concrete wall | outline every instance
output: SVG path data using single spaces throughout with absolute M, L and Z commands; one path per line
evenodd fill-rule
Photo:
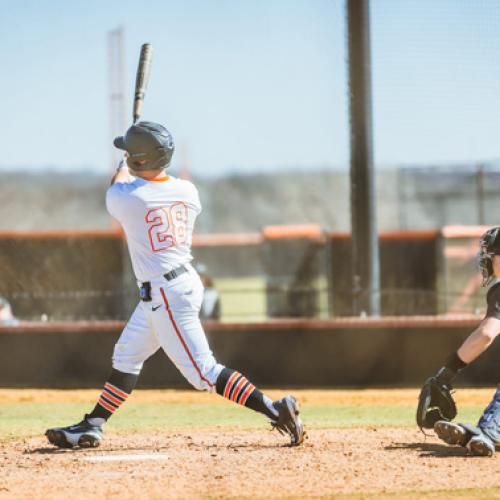
M 340 387 L 345 386 L 397 386 L 420 385 L 424 379 L 439 368 L 448 354 L 453 351 L 477 324 L 479 319 L 457 320 L 429 316 L 425 318 L 389 318 L 378 320 L 349 319 L 330 321 L 304 320 L 276 320 L 264 323 L 234 324 L 206 323 L 206 329 L 213 351 L 220 362 L 241 371 L 257 384 L 264 386 Z M 100 387 L 109 371 L 112 348 L 124 324 L 117 322 L 97 322 L 93 323 L 62 323 L 0 329 L 0 386 L 59 387 Z M 143 387 L 189 387 L 163 352 L 158 352 L 146 364 L 139 383 Z M 470 385 L 490 385 L 500 382 L 500 342 L 496 342 L 481 358 L 464 372 L 458 383 Z

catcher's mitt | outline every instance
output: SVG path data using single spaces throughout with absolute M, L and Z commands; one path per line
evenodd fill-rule
M 450 391 L 452 387 L 440 381 L 434 376 L 426 380 L 420 392 L 416 417 L 417 425 L 421 428 L 427 428 L 432 429 L 437 421 L 442 420 L 451 421 L 457 416 L 457 408 Z

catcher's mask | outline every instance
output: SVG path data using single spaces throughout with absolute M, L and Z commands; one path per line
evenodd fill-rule
M 133 170 L 137 171 L 146 170 L 161 170 L 169 167 L 174 150 L 174 144 L 172 136 L 166 128 L 159 124 L 151 122 L 139 122 L 130 127 L 124 136 L 114 138 L 114 145 L 118 148 L 127 151 L 128 155 L 127 162 L 128 166 Z
M 483 234 L 479 242 L 479 251 L 477 257 L 477 262 L 482 274 L 483 279 L 482 286 L 487 286 L 494 279 L 493 268 L 493 257 L 496 255 L 500 255 L 500 226 L 498 226 L 490 229 Z

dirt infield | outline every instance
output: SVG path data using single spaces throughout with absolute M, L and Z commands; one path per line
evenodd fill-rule
M 99 390 L 56 390 L 0 389 L 0 420 L 5 417 L 8 429 L 9 412 L 16 410 L 19 419 L 31 416 L 29 432 L 14 434 L 0 439 L 0 499 L 120 499 L 280 497 L 295 498 L 326 496 L 357 498 L 418 498 L 430 496 L 434 498 L 500 498 L 500 452 L 493 458 L 469 458 L 463 448 L 446 446 L 434 437 L 426 437 L 413 427 L 397 427 L 392 423 L 398 419 L 391 413 L 378 428 L 371 420 L 378 408 L 411 413 L 411 425 L 418 389 L 368 390 L 294 390 L 305 410 L 317 407 L 306 422 L 308 435 L 303 447 L 288 448 L 286 438 L 266 429 L 258 414 L 255 423 L 241 420 L 248 412 L 234 405 L 215 395 L 192 391 L 156 390 L 138 390 L 132 395 L 130 408 L 136 407 L 141 411 L 121 414 L 114 422 L 124 422 L 128 427 L 121 428 L 110 424 L 101 447 L 93 450 L 60 450 L 50 446 L 42 435 L 47 413 L 62 411 L 69 402 L 78 404 L 70 411 L 78 413 L 94 401 Z M 336 419 L 319 419 L 322 414 L 330 415 L 343 406 L 368 415 L 367 425 L 341 427 Z M 456 392 L 459 406 L 474 405 L 481 409 L 491 397 L 492 389 L 469 389 Z M 175 406 L 181 404 L 189 415 L 196 411 L 197 425 L 179 418 L 172 422 Z M 221 418 L 215 421 L 202 417 L 211 410 L 224 417 L 230 413 L 231 408 L 235 409 L 234 425 Z M 164 416 L 151 428 L 146 425 L 146 410 Z M 269 391 L 270 397 L 278 397 L 288 390 Z
M 170 434 L 162 432 L 109 436 L 100 449 L 88 451 L 54 450 L 41 438 L 32 438 L 16 442 L 1 452 L 0 498 L 106 498 L 240 497 L 245 496 L 261 497 L 284 496 L 298 497 L 356 493 L 420 492 L 442 490 L 454 490 L 464 488 L 491 488 L 499 485 L 500 455 L 488 460 L 466 457 L 463 449 L 444 446 L 433 438 L 427 440 L 416 430 L 383 428 L 312 430 L 304 446 L 297 448 L 285 448 L 283 438 L 272 432 L 186 432 Z M 100 458 L 108 461 L 87 461 Z

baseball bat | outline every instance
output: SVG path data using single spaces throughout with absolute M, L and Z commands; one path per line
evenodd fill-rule
M 139 118 L 141 114 L 147 85 L 148 81 L 153 49 L 152 45 L 149 43 L 142 44 L 140 55 L 137 71 L 135 89 L 135 93 L 133 109 L 133 123 L 135 123 Z

